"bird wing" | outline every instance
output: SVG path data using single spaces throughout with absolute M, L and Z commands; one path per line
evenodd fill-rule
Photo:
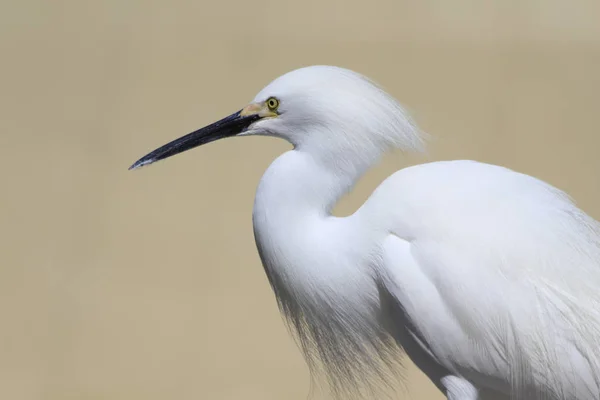
M 539 180 L 504 169 L 492 170 L 476 164 L 477 174 L 468 173 L 440 180 L 439 192 L 434 196 L 414 190 L 414 173 L 408 181 L 402 177 L 390 180 L 394 190 L 404 192 L 404 215 L 397 216 L 397 229 L 385 240 L 382 277 L 385 287 L 402 307 L 393 318 L 405 321 L 416 342 L 431 355 L 431 361 L 439 364 L 452 373 L 464 377 L 481 386 L 531 398 L 531 391 L 553 398 L 598 399 L 600 391 L 600 297 L 597 290 L 600 285 L 600 225 L 572 204 L 564 194 Z M 473 175 L 478 175 L 486 184 L 473 184 Z

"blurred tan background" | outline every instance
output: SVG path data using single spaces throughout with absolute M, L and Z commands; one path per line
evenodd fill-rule
M 127 166 L 151 149 L 241 108 L 269 81 L 292 69 L 313 64 L 332 64 L 357 70 L 379 82 L 403 102 L 433 139 L 428 157 L 388 156 L 377 169 L 373 169 L 337 210 L 342 215 L 353 211 L 382 179 L 400 167 L 429 160 L 465 158 L 500 164 L 540 177 L 569 192 L 588 213 L 600 218 L 600 135 L 600 3 L 596 1 L 517 0 L 477 1 L 221 1 L 7 1 L 0 5 L 0 183 L 0 399 L 96 400 L 169 399 L 306 399 L 310 388 L 307 370 L 281 320 L 255 249 L 250 218 L 255 187 L 268 164 L 289 145 L 272 139 L 255 138 L 221 141 L 136 172 L 127 172 Z M 415 399 L 440 399 L 440 394 L 411 366 L 405 395 Z

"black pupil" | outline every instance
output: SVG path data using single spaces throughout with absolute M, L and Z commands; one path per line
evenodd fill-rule
M 272 108 L 276 107 L 275 106 L 275 100 L 271 99 L 269 102 L 269 106 Z

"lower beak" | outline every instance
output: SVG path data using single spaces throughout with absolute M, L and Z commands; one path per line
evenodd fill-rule
M 172 156 L 190 149 L 224 138 L 234 136 L 245 131 L 251 124 L 261 118 L 258 114 L 254 114 L 242 116 L 242 110 L 235 113 L 212 124 L 188 134 L 165 145 L 149 153 L 134 163 L 129 169 L 130 170 L 138 168 Z

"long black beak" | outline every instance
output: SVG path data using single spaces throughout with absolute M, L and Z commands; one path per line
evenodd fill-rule
M 146 155 L 134 163 L 129 169 L 130 170 L 138 168 L 172 156 L 185 151 L 214 141 L 220 139 L 237 135 L 245 130 L 254 122 L 261 118 L 256 114 L 241 116 L 241 110 L 212 124 L 188 134 L 165 145 L 157 149 Z

